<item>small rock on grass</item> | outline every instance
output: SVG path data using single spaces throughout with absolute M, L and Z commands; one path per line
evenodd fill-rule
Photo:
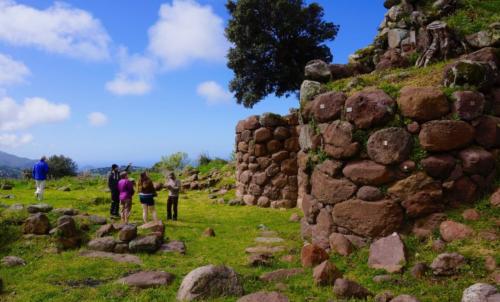
M 374 299 L 375 302 L 390 302 L 394 297 L 393 293 L 390 291 L 383 291 L 375 296 Z
M 281 269 L 274 271 L 266 273 L 260 276 L 261 281 L 272 282 L 282 281 L 294 276 L 301 274 L 305 271 L 304 270 L 300 268 L 296 268 L 294 269 Z
M 272 254 L 268 253 L 257 253 L 259 254 L 254 254 L 250 255 L 248 261 L 248 265 L 253 267 L 264 266 L 271 266 L 274 257 Z
M 465 263 L 465 257 L 457 253 L 444 253 L 439 255 L 435 258 L 430 266 L 432 270 L 434 275 L 445 276 L 452 275 L 457 273 L 459 268 Z
M 174 275 L 166 272 L 143 271 L 145 272 L 139 272 L 120 279 L 116 282 L 123 284 L 140 288 L 146 288 L 158 286 L 166 286 L 172 283 L 174 279 Z
M 400 295 L 396 297 L 393 299 L 389 301 L 393 302 L 420 302 L 416 297 L 408 295 Z
M 289 300 L 286 296 L 280 293 L 276 292 L 268 292 L 263 291 L 255 293 L 244 296 L 237 300 L 237 302 L 288 302 Z
M 467 209 L 462 213 L 462 217 L 466 220 L 472 221 L 476 221 L 480 219 L 480 214 L 477 210 L 473 209 Z
M 498 290 L 493 286 L 488 284 L 482 283 L 477 283 L 464 290 L 461 302 L 495 302 L 500 301 L 500 296 L 498 296 Z
M 334 285 L 336 279 L 341 278 L 343 274 L 337 268 L 334 264 L 327 260 L 322 263 L 314 268 L 313 273 L 314 284 L 322 286 Z
M 292 213 L 294 214 L 291 214 L 289 221 L 292 222 L 299 222 L 301 218 L 297 213 Z
M 336 295 L 341 298 L 351 298 L 364 299 L 372 295 L 367 289 L 355 282 L 345 279 L 336 279 L 333 290 Z
M 301 255 L 301 262 L 303 267 L 312 267 L 317 265 L 330 258 L 327 252 L 319 246 L 311 244 L 308 244 L 302 248 Z
M 215 232 L 212 228 L 208 228 L 204 230 L 203 235 L 203 236 L 208 237 L 215 237 Z
M 22 258 L 15 256 L 7 256 L 3 258 L 2 258 L 1 262 L 2 266 L 7 267 L 23 266 L 27 264 L 26 263 Z

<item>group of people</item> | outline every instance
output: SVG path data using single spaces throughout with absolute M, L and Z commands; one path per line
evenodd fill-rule
M 111 198 L 110 213 L 112 217 L 121 218 L 123 223 L 128 223 L 131 212 L 133 197 L 137 190 L 143 210 L 142 216 L 144 223 L 148 222 L 148 214 L 151 213 L 153 221 L 158 222 L 157 213 L 155 207 L 155 197 L 157 197 L 157 193 L 152 180 L 146 172 L 141 172 L 139 181 L 136 186 L 133 179 L 129 179 L 129 175 L 131 163 L 121 172 L 117 164 L 113 164 L 108 175 L 108 184 L 111 194 Z M 177 220 L 179 195 L 181 184 L 172 171 L 166 174 L 166 187 L 170 193 L 167 202 L 167 220 Z M 49 172 L 49 168 L 46 157 L 44 155 L 33 167 L 32 174 L 36 187 L 35 196 L 37 200 L 43 201 L 47 177 Z
M 139 199 L 143 209 L 142 217 L 145 224 L 148 222 L 148 215 L 150 212 L 154 222 L 158 221 L 157 213 L 155 207 L 155 198 L 157 194 L 154 184 L 147 172 L 142 172 L 136 186 L 134 179 L 129 178 L 130 163 L 123 171 L 120 171 L 118 165 L 113 164 L 110 172 L 108 176 L 108 184 L 111 194 L 111 202 L 110 213 L 112 217 L 120 217 L 123 223 L 128 223 L 132 207 L 132 201 L 137 188 Z M 178 203 L 181 184 L 172 171 L 166 174 L 166 187 L 169 191 L 169 195 L 167 203 L 167 220 L 177 220 L 178 212 Z

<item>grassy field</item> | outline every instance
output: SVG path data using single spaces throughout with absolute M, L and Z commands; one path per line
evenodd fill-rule
M 4 281 L 5 293 L 0 296 L 0 301 L 151 301 L 175 301 L 176 292 L 183 277 L 194 268 L 209 264 L 224 264 L 230 266 L 242 275 L 245 291 L 249 293 L 260 290 L 276 290 L 276 284 L 262 282 L 258 278 L 262 273 L 281 268 L 300 267 L 300 249 L 303 243 L 300 238 L 299 224 L 289 222 L 289 216 L 299 210 L 277 210 L 252 207 L 235 207 L 213 204 L 206 192 L 191 192 L 181 196 L 179 222 L 167 222 L 166 235 L 169 239 L 185 241 L 187 248 L 187 255 L 169 254 L 140 255 L 144 265 L 123 264 L 105 260 L 94 260 L 78 256 L 79 250 L 54 253 L 54 245 L 50 239 L 23 239 L 20 226 L 9 225 L 5 221 L 14 218 L 5 209 L 0 216 L 0 258 L 9 255 L 20 256 L 28 262 L 26 266 L 11 268 L 0 268 L 0 276 Z M 447 251 L 458 251 L 468 258 L 468 263 L 458 276 L 449 278 L 436 278 L 429 276 L 423 279 L 414 279 L 407 268 L 402 275 L 394 275 L 394 281 L 378 284 L 373 283 L 372 277 L 382 272 L 367 268 L 368 248 L 362 249 L 348 257 L 332 255 L 331 259 L 344 273 L 346 277 L 357 281 L 375 293 L 385 290 L 390 290 L 397 294 L 402 293 L 412 294 L 424 301 L 459 302 L 463 289 L 476 282 L 483 281 L 488 282 L 488 274 L 484 268 L 483 259 L 484 255 L 492 255 L 500 262 L 498 241 L 490 241 L 477 236 L 469 240 L 454 243 L 447 246 Z M 46 195 L 46 201 L 55 207 L 72 207 L 85 212 L 108 215 L 108 204 L 95 205 L 92 201 L 95 197 L 107 197 L 102 180 L 64 180 L 50 185 Z M 259 226 L 262 224 L 275 231 L 286 240 L 285 244 L 296 257 L 294 263 L 281 262 L 278 255 L 271 268 L 250 268 L 246 263 L 245 248 L 256 245 L 254 239 L 259 236 Z M 304 274 L 291 278 L 280 288 L 293 301 L 328 301 L 334 298 L 331 287 L 317 287 L 312 284 L 311 270 L 306 270 Z M 115 284 L 114 281 L 126 275 L 139 270 L 161 270 L 175 274 L 176 280 L 172 286 L 142 290 Z M 408 249 L 409 262 L 408 268 L 420 261 L 430 263 L 437 254 L 430 249 L 431 241 L 419 242 L 413 237 L 409 236 L 404 238 Z M 479 233 L 485 230 L 498 232 L 495 221 L 499 216 L 499 210 L 490 208 L 488 200 L 484 199 L 475 206 L 482 214 L 481 220 L 473 223 L 466 222 Z M 29 204 L 33 202 L 33 184 L 17 182 L 13 191 L 0 191 L 0 194 L 13 194 L 15 199 L 0 199 L 1 203 L 8 205 L 18 203 Z M 161 192 L 157 202 L 160 217 L 165 217 L 166 193 Z M 138 200 L 134 200 L 132 222 L 141 223 L 141 212 Z M 217 237 L 211 238 L 200 236 L 206 227 L 214 228 Z M 69 181 L 72 192 L 60 192 L 55 189 Z M 461 221 L 461 208 L 448 213 L 454 220 Z M 212 301 L 237 301 L 234 296 Z M 230 192 L 225 197 L 230 199 L 235 192 Z M 57 218 L 51 215 L 51 222 Z

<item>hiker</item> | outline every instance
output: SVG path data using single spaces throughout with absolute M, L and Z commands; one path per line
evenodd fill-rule
M 120 201 L 118 187 L 118 183 L 120 179 L 120 172 L 119 168 L 117 164 L 113 164 L 111 167 L 111 170 L 108 175 L 108 187 L 111 193 L 111 200 L 110 213 L 111 217 L 120 217 L 119 206 Z M 129 163 L 124 171 L 129 172 L 132 163 Z
M 32 176 L 35 181 L 36 187 L 35 195 L 37 199 L 39 201 L 43 200 L 46 182 L 47 177 L 49 169 L 49 167 L 47 163 L 46 162 L 46 156 L 42 156 L 39 162 L 36 163 L 33 167 L 32 172 Z
M 123 224 L 128 224 L 129 218 L 131 212 L 132 202 L 132 198 L 135 192 L 134 189 L 134 183 L 128 178 L 128 174 L 125 170 L 120 173 L 120 179 L 118 183 L 119 198 L 121 205 L 121 220 Z
M 154 185 L 152 181 L 146 172 L 140 173 L 140 178 L 138 184 L 138 190 L 140 203 L 142 204 L 143 210 L 143 219 L 144 223 L 148 223 L 148 211 L 150 210 L 154 222 L 158 222 L 157 215 L 155 207 L 155 201 L 154 199 L 157 195 Z
M 181 185 L 180 181 L 178 180 L 173 172 L 169 172 L 167 175 L 167 181 L 166 186 L 169 191 L 169 195 L 167 203 L 167 220 L 172 219 L 176 222 L 178 215 L 178 208 L 179 192 Z M 173 216 L 172 213 L 172 207 L 173 209 Z

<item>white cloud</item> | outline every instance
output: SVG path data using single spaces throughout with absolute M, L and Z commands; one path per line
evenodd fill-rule
M 0 134 L 0 146 L 8 148 L 12 148 L 19 147 L 19 146 L 27 144 L 33 141 L 33 136 L 30 134 L 25 134 L 20 136 L 15 134 Z
M 8 97 L 0 98 L 0 131 L 11 131 L 28 128 L 40 124 L 60 122 L 66 120 L 70 117 L 70 107 L 65 104 L 60 104 L 52 103 L 42 98 L 36 97 L 28 98 L 21 104 Z
M 231 102 L 232 98 L 231 93 L 222 88 L 220 85 L 213 81 L 207 81 L 198 85 L 197 90 L 198 95 L 203 96 L 206 100 L 207 104 L 211 105 L 220 104 L 226 104 Z
M 23 63 L 15 60 L 8 56 L 0 53 L 0 86 L 4 86 L 7 85 L 20 83 L 24 82 L 26 77 L 30 75 L 31 73 L 27 66 Z
M 94 18 L 89 12 L 58 2 L 46 9 L 40 10 L 30 6 L 19 4 L 12 0 L 0 0 L 0 40 L 18 46 L 33 46 L 48 52 L 66 55 L 71 57 L 82 58 L 90 60 L 103 60 L 109 57 L 109 49 L 110 38 L 98 19 Z
M 163 4 L 160 9 L 159 15 L 159 19 L 154 26 L 149 29 L 149 51 L 155 56 L 161 59 L 163 64 L 166 69 L 172 69 L 184 66 L 196 60 L 215 61 L 220 61 L 224 60 L 229 44 L 224 35 L 224 26 L 222 18 L 215 14 L 210 5 L 201 5 L 195 1 L 191 0 L 174 0 L 172 4 Z
M 118 57 L 120 64 L 120 70 L 112 81 L 107 82 L 105 86 L 108 91 L 117 95 L 143 95 L 151 91 L 152 86 L 152 82 L 157 69 L 157 62 L 152 58 L 137 54 L 129 55 L 126 48 L 121 47 L 118 53 Z
M 108 121 L 108 119 L 106 115 L 100 112 L 92 112 L 87 116 L 89 124 L 90 125 L 94 127 L 100 127 L 106 125 Z

